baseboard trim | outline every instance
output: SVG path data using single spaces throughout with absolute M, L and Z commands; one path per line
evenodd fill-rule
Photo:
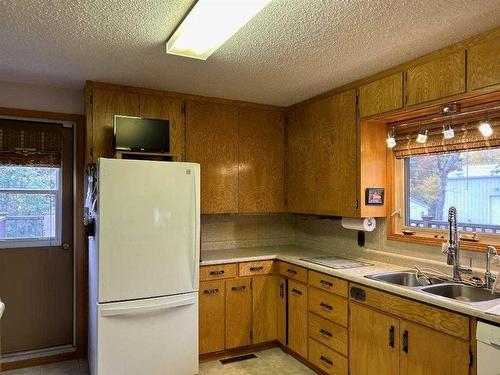
M 71 346 L 64 346 L 66 347 L 61 347 L 37 350 L 3 355 L 1 366 L 2 371 L 12 370 L 21 368 L 37 366 L 51 363 L 77 359 L 79 358 L 75 347 Z
M 200 362 L 205 362 L 215 360 L 226 357 L 231 356 L 247 354 L 247 353 L 266 350 L 278 346 L 278 342 L 276 341 L 263 342 L 265 343 L 254 344 L 246 346 L 217 352 L 202 354 L 198 357 Z

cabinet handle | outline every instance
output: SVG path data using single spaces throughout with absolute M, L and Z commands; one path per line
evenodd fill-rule
M 218 293 L 219 289 L 217 288 L 213 288 L 215 289 L 208 289 L 204 290 L 204 292 L 202 293 L 207 294 L 214 294 Z
M 295 275 L 297 274 L 297 271 L 296 271 L 292 269 L 287 269 L 287 273 Z
M 321 328 L 320 331 L 321 334 L 325 336 L 330 337 L 330 338 L 333 337 L 333 334 L 326 330 Z
M 252 266 L 254 267 L 250 267 L 250 271 L 255 272 L 263 270 L 263 266 Z
M 223 270 L 214 270 L 216 271 L 212 271 L 211 270 L 210 275 L 221 275 L 225 273 L 225 271 Z
M 320 306 L 323 307 L 324 309 L 331 310 L 329 311 L 333 310 L 333 307 L 332 306 L 322 302 L 321 301 Z
M 392 325 L 391 324 L 389 331 L 389 346 L 393 348 L 394 348 L 395 344 L 395 327 Z
M 329 282 L 325 280 L 321 280 L 320 283 L 325 286 L 329 287 L 333 287 L 333 283 Z
M 320 360 L 329 365 L 330 366 L 334 365 L 333 364 L 333 362 L 329 359 L 326 357 L 322 355 L 321 354 Z
M 293 287 L 292 292 L 295 293 L 296 295 L 300 295 L 300 297 L 303 293 L 300 291 L 294 288 Z
M 406 353 L 410 352 L 409 351 L 409 335 L 407 330 L 405 330 L 403 334 L 403 344 L 402 342 L 403 347 L 403 351 Z
M 246 289 L 246 286 L 244 285 L 240 286 L 236 286 L 231 288 L 233 292 L 234 291 L 242 291 Z

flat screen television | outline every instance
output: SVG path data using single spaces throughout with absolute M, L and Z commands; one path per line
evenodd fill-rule
M 114 115 L 114 144 L 115 150 L 128 151 L 136 151 L 159 152 L 166 153 L 170 152 L 170 136 L 169 121 L 160 119 L 150 119 L 118 115 Z

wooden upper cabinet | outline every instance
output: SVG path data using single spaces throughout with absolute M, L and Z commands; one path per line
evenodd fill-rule
M 399 375 L 399 321 L 398 319 L 354 303 L 350 303 L 349 332 L 349 355 L 350 374 L 355 375 L 368 375 L 372 374 L 387 375 Z M 415 374 L 437 374 L 440 372 L 415 372 Z
M 170 128 L 170 153 L 174 155 L 177 161 L 183 161 L 185 153 L 185 123 L 182 108 L 183 102 L 179 99 L 170 98 L 165 96 L 144 95 L 140 95 L 140 116 L 144 118 L 169 120 Z
M 238 213 L 238 109 L 232 106 L 214 103 L 187 101 L 186 106 L 186 157 L 188 161 L 201 163 L 201 210 L 202 214 L 233 213 Z
M 315 147 L 315 127 L 314 123 L 315 107 L 314 103 L 301 107 L 297 108 L 288 113 L 287 117 L 286 138 L 286 182 L 287 208 L 289 212 L 300 213 L 313 213 L 316 209 L 316 179 L 314 153 Z
M 407 70 L 406 88 L 407 101 L 406 105 L 409 106 L 418 104 L 463 93 L 465 92 L 465 49 L 460 49 L 459 51 L 437 58 L 425 63 L 412 67 Z
M 356 93 L 354 89 L 326 98 L 316 103 L 316 122 L 317 134 L 314 157 L 315 161 L 317 200 L 316 198 L 316 212 L 320 214 L 343 216 L 357 216 L 356 202 L 357 196 L 357 130 L 356 107 Z
M 400 327 L 401 344 L 400 359 L 400 375 L 426 374 L 457 375 L 469 375 L 469 341 L 463 340 L 425 327 L 420 325 L 402 320 Z
M 283 212 L 284 208 L 284 116 L 282 112 L 270 111 L 251 108 L 239 108 L 239 116 L 239 199 L 239 213 Z
M 359 109 L 361 118 L 399 109 L 403 107 L 403 73 L 397 73 L 392 75 L 367 84 L 360 87 L 359 91 L 360 95 L 359 100 Z
M 494 32 L 488 35 L 483 39 L 472 44 L 468 49 L 467 55 L 468 73 L 468 91 L 470 91 L 494 85 L 500 84 L 500 28 Z
M 91 137 L 93 145 L 91 145 L 92 149 L 92 162 L 96 162 L 99 157 L 113 157 L 114 153 L 113 146 L 113 133 L 114 115 L 139 116 L 140 112 L 139 95 L 134 93 L 124 92 L 98 88 L 92 90 L 92 133 Z

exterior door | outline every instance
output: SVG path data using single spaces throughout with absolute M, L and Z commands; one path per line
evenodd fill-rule
M 3 137 L 0 147 L 2 151 L 0 158 L 0 296 L 7 306 L 2 321 L 1 349 L 3 354 L 20 352 L 67 345 L 73 345 L 73 263 L 73 223 L 73 129 L 60 124 L 0 119 L 0 127 Z M 24 152 L 11 152 L 20 149 Z
M 385 375 L 399 375 L 399 320 L 382 313 L 370 309 L 355 303 L 350 303 L 350 309 L 349 332 L 349 351 L 350 373 L 353 375 L 368 375 L 372 374 Z M 440 372 L 429 372 L 426 374 L 437 374 Z

